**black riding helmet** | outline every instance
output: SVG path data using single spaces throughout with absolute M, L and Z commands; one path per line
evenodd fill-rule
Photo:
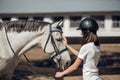
M 93 18 L 87 18 L 89 17 L 82 19 L 79 25 L 79 28 L 76 30 L 82 30 L 83 31 L 88 30 L 94 32 L 96 32 L 99 28 L 98 24 L 97 23 Z

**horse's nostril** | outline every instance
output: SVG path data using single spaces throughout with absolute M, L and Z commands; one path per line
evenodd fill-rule
M 69 60 L 66 64 L 67 68 L 70 64 L 70 63 Z

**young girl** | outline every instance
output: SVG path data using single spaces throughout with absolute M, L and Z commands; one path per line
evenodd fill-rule
M 82 46 L 79 52 L 74 49 L 67 44 L 67 41 L 65 37 L 63 37 L 63 42 L 68 49 L 74 54 L 77 56 L 77 57 L 74 63 L 69 67 L 65 70 L 61 72 L 57 72 L 55 76 L 55 77 L 59 78 L 57 77 L 63 77 L 63 76 L 72 72 L 76 70 L 82 62 L 83 60 L 83 80 L 101 80 L 98 74 L 98 70 L 97 65 L 99 61 L 100 55 L 100 51 L 99 46 L 100 46 L 98 38 L 96 33 L 97 33 L 98 28 L 99 28 L 97 23 L 94 19 L 90 18 L 83 18 L 85 19 L 81 20 L 79 27 L 77 30 L 81 30 L 82 34 L 82 39 L 81 46 Z

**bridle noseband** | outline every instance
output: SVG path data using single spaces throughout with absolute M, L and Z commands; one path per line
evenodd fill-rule
M 59 55 L 68 49 L 66 48 L 65 48 L 61 50 L 58 49 L 53 37 L 52 33 L 54 32 L 58 32 L 62 34 L 63 33 L 62 30 L 52 30 L 52 26 L 51 25 L 53 24 L 50 24 L 49 35 L 45 44 L 44 51 L 44 53 L 49 40 L 51 39 L 51 42 L 53 47 L 55 51 L 55 54 L 51 55 L 51 59 L 52 59 Z

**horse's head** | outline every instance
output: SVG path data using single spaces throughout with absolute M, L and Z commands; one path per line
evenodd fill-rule
M 58 67 L 66 68 L 70 63 L 71 59 L 70 61 L 70 56 L 67 49 L 66 48 L 62 42 L 62 27 L 63 21 L 58 21 L 60 22 L 53 23 L 49 25 L 45 28 L 43 38 L 45 39 L 42 40 L 42 44 L 41 44 L 44 50 L 44 52 L 45 52 L 51 55 L 51 59 L 52 57 L 53 59 L 56 63 Z

